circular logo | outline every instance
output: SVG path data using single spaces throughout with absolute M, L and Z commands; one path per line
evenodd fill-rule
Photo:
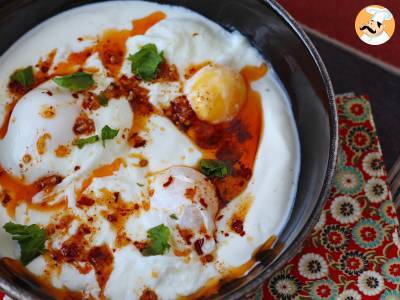
M 371 5 L 361 10 L 357 16 L 355 23 L 355 29 L 358 36 L 361 40 L 367 44 L 372 45 L 380 45 L 385 43 L 391 38 L 394 33 L 395 29 L 395 22 L 393 14 L 386 8 L 382 6 L 378 5 Z

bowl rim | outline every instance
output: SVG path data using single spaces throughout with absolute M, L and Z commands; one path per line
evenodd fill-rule
M 232 292 L 226 296 L 226 299 L 234 300 L 239 299 L 243 299 L 246 295 L 254 293 L 264 282 L 280 269 L 299 252 L 303 243 L 317 222 L 320 216 L 329 192 L 334 173 L 338 148 L 338 119 L 334 92 L 332 83 L 325 65 L 321 57 L 310 39 L 300 25 L 283 7 L 274 0 L 259 0 L 260 2 L 269 7 L 278 15 L 282 18 L 285 23 L 292 29 L 307 49 L 318 69 L 327 93 L 328 101 L 328 114 L 330 125 L 330 130 L 329 155 L 323 184 L 315 206 L 309 218 L 299 234 L 295 238 L 294 240 L 275 261 L 264 270 L 253 280 L 247 283 L 239 289 Z M 0 278 L 0 287 L 4 292 L 12 297 L 23 299 L 39 299 L 31 294 L 15 286 L 6 280 Z
M 314 208 L 310 216 L 300 233 L 282 254 L 270 265 L 264 270 L 253 280 L 247 283 L 241 288 L 233 292 L 226 298 L 231 300 L 242 299 L 246 295 L 253 293 L 267 280 L 276 272 L 280 270 L 284 265 L 300 252 L 303 243 L 310 233 L 319 219 L 325 204 L 327 200 L 335 170 L 338 147 L 338 118 L 333 85 L 325 65 L 316 48 L 299 23 L 275 0 L 259 0 L 263 3 L 268 6 L 286 22 L 299 38 L 306 47 L 313 59 L 318 69 L 324 84 L 328 99 L 328 114 L 330 125 L 330 133 L 329 154 L 324 181 L 318 198 L 316 202 L 317 204 Z

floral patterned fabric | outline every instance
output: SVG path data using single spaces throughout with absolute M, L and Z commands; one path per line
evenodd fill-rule
M 337 97 L 337 103 L 339 118 L 339 132 L 340 136 L 338 162 L 329 198 L 318 222 L 299 254 L 269 280 L 258 294 L 256 298 L 273 299 L 358 300 L 365 299 L 400 300 L 400 241 L 398 233 L 398 220 L 386 182 L 386 176 L 380 147 L 371 113 L 369 102 L 363 95 L 359 97 Z

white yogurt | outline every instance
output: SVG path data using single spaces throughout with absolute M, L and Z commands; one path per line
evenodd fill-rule
M 103 294 L 110 299 L 138 299 L 145 288 L 152 288 L 161 299 L 173 299 L 179 296 L 189 295 L 200 289 L 211 279 L 220 278 L 225 271 L 248 262 L 254 252 L 271 237 L 280 233 L 288 218 L 296 191 L 300 160 L 299 141 L 288 98 L 277 76 L 271 68 L 265 76 L 252 84 L 252 88 L 260 94 L 262 100 L 263 130 L 251 181 L 245 191 L 226 206 L 220 214 L 225 216 L 216 223 L 216 258 L 213 263 L 202 264 L 195 253 L 191 253 L 189 262 L 170 253 L 162 256 L 144 257 L 134 246 L 127 246 L 114 252 L 114 267 Z M 88 36 L 96 37 L 109 28 L 130 29 L 132 20 L 142 18 L 156 11 L 163 11 L 168 17 L 154 26 L 144 35 L 129 38 L 126 43 L 128 55 L 134 53 L 143 45 L 153 43 L 164 52 L 166 59 L 177 66 L 181 79 L 187 66 L 208 61 L 227 65 L 238 71 L 247 65 L 258 66 L 265 62 L 262 57 L 239 32 L 228 32 L 218 25 L 187 9 L 139 1 L 113 1 L 84 6 L 65 12 L 50 19 L 33 29 L 16 42 L 0 59 L 0 120 L 4 118 L 5 105 L 11 101 L 7 92 L 7 84 L 11 73 L 17 69 L 34 64 L 52 50 L 57 47 L 56 63 L 65 59 L 71 51 L 83 50 L 90 42 L 79 43 L 77 37 Z M 125 146 L 121 134 L 129 128 L 134 117 L 126 100 L 111 101 L 108 107 L 102 108 L 89 115 L 96 122 L 96 134 L 105 124 L 121 130 L 116 140 L 108 141 L 105 149 L 100 143 L 86 146 L 82 149 L 74 149 L 72 155 L 63 160 L 56 157 L 50 152 L 23 172 L 28 183 L 55 170 L 66 178 L 56 191 L 68 197 L 68 206 L 82 221 L 91 216 L 97 217 L 95 223 L 100 229 L 93 240 L 93 245 L 106 244 L 113 248 L 116 237 L 105 218 L 99 216 L 104 207 L 93 207 L 84 212 L 77 208 L 74 192 L 93 169 L 118 157 L 128 162 L 111 176 L 95 179 L 87 189 L 98 196 L 104 186 L 111 191 L 118 191 L 125 202 L 140 202 L 147 197 L 142 193 L 148 186 L 148 176 L 174 166 L 195 167 L 201 157 L 200 150 L 165 117 L 154 116 L 150 119 L 145 137 L 148 143 L 145 148 L 133 149 Z M 38 137 L 38 132 L 50 131 L 54 144 L 48 146 L 51 151 L 56 145 L 72 139 L 71 124 L 78 112 L 76 101 L 72 101 L 69 94 L 50 83 L 46 83 L 27 94 L 19 103 L 11 116 L 16 120 L 11 123 L 6 138 L 0 141 L 0 164 L 17 177 L 22 175 L 18 165 L 24 152 L 32 148 Z M 52 277 L 53 285 L 98 296 L 99 288 L 92 271 L 84 276 L 65 263 L 61 273 Z M 154 208 L 147 213 L 140 214 L 127 222 L 125 229 L 130 236 L 146 236 L 146 230 L 161 223 L 172 223 L 166 214 Z M 181 93 L 177 83 L 159 84 L 145 84 L 150 91 L 150 102 L 161 109 Z M 220 231 L 228 231 L 228 222 L 239 205 L 249 197 L 253 200 L 244 223 L 245 236 L 232 234 L 227 237 Z M 50 121 L 44 121 L 36 117 L 27 118 L 26 114 L 30 114 L 49 101 L 56 102 L 57 109 L 66 113 Z M 27 224 L 34 223 L 47 224 L 50 218 L 21 205 L 17 210 L 16 222 Z M 18 245 L 0 228 L 0 256 L 18 257 Z M 34 274 L 42 275 L 45 262 L 41 256 L 27 266 Z M 101 69 L 96 77 L 104 87 L 111 81 Z M 4 207 L 0 205 L 0 226 L 10 220 Z M 50 101 L 40 91 L 44 88 L 58 89 Z M 136 168 L 138 154 L 150 162 L 145 168 Z M 93 55 L 87 62 L 88 66 L 99 66 L 99 58 Z M 125 62 L 120 73 L 131 76 L 130 63 Z M 84 167 L 78 172 L 73 173 L 73 167 L 78 164 Z M 40 203 L 41 194 L 34 198 Z M 53 241 L 55 246 L 59 241 Z

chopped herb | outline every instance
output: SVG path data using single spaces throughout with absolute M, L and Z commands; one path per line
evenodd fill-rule
M 225 162 L 218 160 L 204 159 L 200 161 L 200 169 L 203 174 L 210 178 L 214 178 L 219 177 L 217 178 L 222 178 L 230 174 L 230 168 Z
M 105 107 L 108 106 L 108 102 L 109 100 L 102 91 L 98 96 L 97 98 L 100 105 Z
M 136 184 L 140 187 L 144 187 L 144 184 L 138 183 Z
M 92 74 L 91 74 L 84 72 L 78 72 L 73 74 L 54 78 L 53 81 L 58 85 L 62 87 L 67 88 L 72 92 L 78 92 L 86 90 L 91 87 L 95 84 Z
M 107 125 L 103 127 L 101 133 L 101 137 L 103 142 L 103 146 L 105 146 L 105 142 L 106 140 L 110 140 L 116 137 L 119 131 L 119 129 L 113 129 Z
M 177 216 L 175 215 L 177 214 L 171 214 L 170 217 L 171 219 L 178 220 Z
M 22 86 L 27 87 L 31 85 L 35 82 L 33 70 L 33 67 L 31 66 L 28 67 L 23 69 L 19 69 L 14 72 L 10 77 L 11 81 L 15 81 L 21 84 Z
M 130 55 L 128 59 L 132 62 L 131 70 L 133 74 L 146 81 L 155 79 L 159 65 L 164 59 L 163 52 L 159 53 L 155 44 L 147 44 L 141 48 L 138 52 L 133 55 Z
M 18 241 L 20 247 L 21 253 L 21 262 L 25 265 L 29 264 L 35 258 L 44 253 L 45 249 L 45 243 L 47 238 L 45 230 L 36 225 L 37 224 L 29 225 L 30 226 L 17 224 L 11 222 L 7 222 L 3 227 L 6 232 L 12 235 L 12 239 Z
M 98 141 L 99 141 L 99 136 L 97 135 L 89 137 L 88 138 L 78 139 L 73 142 L 73 145 L 77 146 L 80 150 L 81 149 L 87 144 L 92 144 Z
M 163 224 L 161 224 L 147 231 L 147 235 L 150 240 L 150 241 L 147 245 L 142 251 L 143 256 L 148 256 L 161 255 L 168 251 L 170 247 L 169 242 L 170 236 L 171 238 L 171 233 L 169 228 Z

